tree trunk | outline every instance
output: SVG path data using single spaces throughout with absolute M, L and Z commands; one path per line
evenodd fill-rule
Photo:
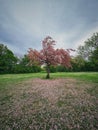
M 50 67 L 51 66 L 47 65 L 46 70 L 47 72 L 46 79 L 49 79 L 50 77 Z

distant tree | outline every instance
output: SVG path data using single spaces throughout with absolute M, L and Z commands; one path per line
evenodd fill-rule
M 98 63 L 98 46 L 92 53 L 91 57 L 90 55 L 90 60 Z
M 95 51 L 98 46 L 98 32 L 97 32 L 93 34 L 92 37 L 85 41 L 83 46 L 79 46 L 77 50 L 79 56 L 80 54 L 82 57 L 83 58 L 89 60 L 89 58 L 92 56 L 94 49 Z
M 62 49 L 54 49 L 55 41 L 49 36 L 47 36 L 42 42 L 42 50 L 40 51 L 35 50 L 31 49 L 29 49 L 28 54 L 29 60 L 30 58 L 30 62 L 31 66 L 33 64 L 38 64 L 40 65 L 45 64 L 46 66 L 46 70 L 47 74 L 46 78 L 50 78 L 50 66 L 52 65 L 56 65 L 61 64 L 67 67 L 71 67 L 70 61 L 71 59 L 69 53 L 71 49 L 66 50 Z
M 12 73 L 13 69 L 13 67 L 17 62 L 17 57 L 15 56 L 14 55 L 12 51 L 7 48 L 8 47 L 2 44 L 0 44 L 0 73 Z
M 83 46 L 79 46 L 77 50 L 78 54 L 78 56 L 82 57 L 85 61 L 85 66 L 84 70 L 87 71 L 98 71 L 98 32 L 94 33 L 91 37 L 90 39 L 89 37 L 89 39 L 85 41 Z
M 30 60 L 29 60 L 27 55 L 24 55 L 23 57 L 19 59 L 18 64 L 17 63 L 14 67 L 14 73 L 36 73 L 41 71 L 41 68 L 40 67 L 35 65 L 29 66 L 29 64 Z
M 56 71 L 59 72 L 66 72 L 67 70 L 67 68 L 65 66 L 61 65 L 57 65 L 56 67 Z
M 72 68 L 72 72 L 73 71 L 79 72 L 77 71 L 83 71 L 85 66 L 85 61 L 82 57 L 82 56 L 79 55 L 74 57 L 71 59 Z
M 29 59 L 27 55 L 25 54 L 20 60 L 19 64 L 23 65 L 24 66 L 28 66 L 29 62 Z
M 98 71 L 98 46 L 92 53 L 91 57 L 90 55 L 90 60 L 94 67 L 94 71 Z

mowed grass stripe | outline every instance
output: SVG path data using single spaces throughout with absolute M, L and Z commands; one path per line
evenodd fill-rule
M 51 75 L 51 78 L 65 78 L 66 77 L 71 78 L 69 77 L 76 78 L 82 80 L 96 82 L 98 82 L 98 72 L 81 72 L 73 73 L 69 72 L 71 73 L 67 72 L 61 72 L 59 73 L 53 73 L 49 74 Z M 30 73 L 28 74 L 8 74 L 0 75 L 0 83 L 4 84 L 14 82 L 20 81 L 32 78 L 45 78 L 46 74 L 47 73 Z

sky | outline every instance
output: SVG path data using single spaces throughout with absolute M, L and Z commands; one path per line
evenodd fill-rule
M 14 54 L 18 55 L 22 55 L 27 54 L 28 49 L 31 48 L 39 50 L 43 49 L 41 44 L 43 39 L 47 36 L 51 36 L 56 42 L 55 48 L 62 48 L 66 49 L 68 48 L 77 49 L 78 46 L 84 44 L 84 41 L 91 37 L 93 33 L 98 32 L 98 0 L 0 0 L 0 43 L 2 43 L 5 45 L 14 52 Z

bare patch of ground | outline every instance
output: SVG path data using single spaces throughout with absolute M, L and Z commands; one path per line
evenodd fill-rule
M 92 94 L 92 93 L 91 89 L 96 86 L 96 84 L 90 83 L 86 83 L 82 81 L 79 81 L 75 79 L 61 78 L 63 79 L 54 79 L 48 80 L 36 78 L 37 79 L 30 80 L 16 84 L 15 83 L 11 90 L 7 91 L 6 96 L 2 101 L 0 105 L 1 105 L 1 124 L 0 128 L 3 130 L 7 129 L 10 130 L 62 130 L 97 130 L 98 128 L 98 112 L 97 107 L 98 109 L 97 99 L 96 95 Z

